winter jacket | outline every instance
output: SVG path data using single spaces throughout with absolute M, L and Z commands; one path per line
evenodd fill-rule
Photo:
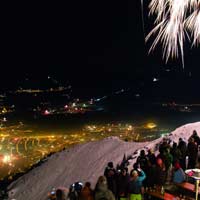
M 92 192 L 91 188 L 85 186 L 81 191 L 79 200 L 94 200 L 93 191 Z
M 189 159 L 194 160 L 196 160 L 198 151 L 197 145 L 193 142 L 189 142 L 187 148 Z
M 130 178 L 128 174 L 125 175 L 125 176 L 121 174 L 120 174 L 117 181 L 117 192 L 118 190 L 117 194 L 118 193 L 117 195 L 120 197 L 127 197 L 128 195 L 128 189 Z
M 184 182 L 186 177 L 184 172 L 182 168 L 178 168 L 180 169 L 174 171 L 173 178 L 173 182 L 176 183 L 180 183 Z
M 141 176 L 138 176 L 135 180 L 133 179 L 130 180 L 129 185 L 129 194 L 141 194 L 142 184 L 143 181 L 146 177 L 145 173 L 143 172 L 145 171 L 141 171 Z
M 156 176 L 155 179 L 155 183 L 156 185 L 160 185 L 160 186 L 164 185 L 166 180 L 166 174 L 167 176 L 166 171 L 163 167 L 157 166 L 156 165 L 155 172 Z
M 115 198 L 111 190 L 108 189 L 106 184 L 100 183 L 102 184 L 98 184 L 96 188 L 95 195 L 95 200 L 115 200 Z
M 117 189 L 116 182 L 116 170 L 113 168 L 106 167 L 104 174 L 105 178 L 106 176 L 108 188 L 109 189 L 113 192 L 114 195 L 116 195 L 117 190 L 116 187 Z

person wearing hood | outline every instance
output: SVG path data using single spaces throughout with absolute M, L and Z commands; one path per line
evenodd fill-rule
M 95 200 L 115 200 L 115 198 L 111 190 L 108 189 L 106 177 L 104 176 L 100 176 L 98 179 L 95 189 L 95 196 L 94 194 Z

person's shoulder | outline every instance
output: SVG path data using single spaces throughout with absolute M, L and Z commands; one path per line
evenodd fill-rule
M 115 199 L 114 195 L 111 190 L 108 189 L 107 191 L 108 197 L 109 200 L 111 200 Z

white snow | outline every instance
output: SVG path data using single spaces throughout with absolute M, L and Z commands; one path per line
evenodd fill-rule
M 73 183 L 77 181 L 86 182 L 86 181 L 91 181 L 93 188 L 99 176 L 103 174 L 104 169 L 109 161 L 113 161 L 115 166 L 122 161 L 124 154 L 126 154 L 126 156 L 131 155 L 135 156 L 135 159 L 130 160 L 130 164 L 129 167 L 131 168 L 138 154 L 133 154 L 137 149 L 138 153 L 143 147 L 144 149 L 151 148 L 155 148 L 153 147 L 163 139 L 160 138 L 151 142 L 140 143 L 130 142 L 125 142 L 116 137 L 110 137 L 99 141 L 86 143 L 77 145 L 64 151 L 56 153 L 49 157 L 47 161 L 40 166 L 34 169 L 28 173 L 24 175 L 14 182 L 8 187 L 9 191 L 9 199 L 24 200 L 45 200 L 47 197 L 47 193 L 50 192 L 53 187 L 57 188 L 60 187 L 69 187 Z M 174 141 L 178 142 L 178 140 L 181 136 L 186 142 L 191 135 L 194 129 L 199 133 L 200 131 L 200 121 L 195 123 L 189 124 L 182 126 L 171 133 L 169 137 Z

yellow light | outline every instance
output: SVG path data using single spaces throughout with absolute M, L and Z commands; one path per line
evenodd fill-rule
M 133 129 L 132 125 L 129 125 L 127 129 L 129 131 L 133 130 Z
M 158 126 L 154 123 L 148 123 L 147 126 L 147 128 L 152 129 Z
M 76 103 L 74 103 L 73 102 L 72 107 L 75 107 L 76 105 Z
M 11 156 L 7 155 L 5 155 L 3 159 L 3 163 L 9 163 L 11 160 Z

